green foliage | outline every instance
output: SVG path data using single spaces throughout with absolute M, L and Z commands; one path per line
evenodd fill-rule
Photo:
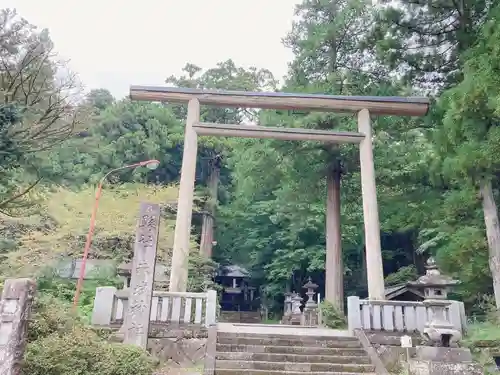
M 218 268 L 218 264 L 211 260 L 206 258 L 198 253 L 191 253 L 189 257 L 189 261 L 188 284 L 187 290 L 191 292 L 203 292 L 210 289 L 214 289 L 217 290 L 219 286 L 213 282 L 213 276 Z
M 319 307 L 321 314 L 322 320 L 322 324 L 327 327 L 333 329 L 342 329 L 346 328 L 347 324 L 346 318 L 342 312 L 338 310 L 338 308 L 328 301 L 325 300 L 320 303 Z
M 37 290 L 43 297 L 52 297 L 59 301 L 70 304 L 73 300 L 77 281 L 60 278 L 55 275 L 55 270 L 48 267 L 37 280 Z M 93 308 L 94 300 L 96 292 L 96 288 L 100 286 L 114 286 L 118 288 L 123 287 L 123 283 L 116 275 L 107 275 L 103 273 L 102 275 L 98 274 L 94 275 L 83 283 L 79 298 L 78 313 L 81 318 L 89 324 Z
M 97 338 L 96 334 L 85 328 L 75 327 L 65 335 L 53 334 L 38 340 L 28 346 L 23 373 L 31 375 L 68 375 L 72 374 L 85 375 L 95 374 L 102 375 L 128 375 L 137 373 L 146 374 L 153 374 L 154 363 L 143 350 L 136 347 L 108 343 Z
M 401 284 L 411 281 L 415 281 L 417 279 L 418 275 L 416 267 L 414 265 L 405 266 L 400 268 L 397 272 L 390 274 L 385 278 L 385 286 L 391 286 Z
M 494 2 L 488 1 L 465 0 L 459 3 L 449 0 L 437 0 L 429 4 L 425 2 L 417 2 L 409 0 L 401 0 L 397 5 L 386 2 L 388 6 L 378 7 L 375 12 L 375 22 L 371 31 L 365 35 L 365 46 L 367 50 L 374 51 L 382 63 L 396 73 L 403 73 L 405 81 L 412 85 L 416 85 L 431 91 L 453 84 L 461 78 L 462 54 L 474 44 L 490 8 Z
M 23 219 L 4 221 L 0 229 L 16 241 L 16 245 L 4 254 L 4 260 L 0 265 L 1 277 L 30 277 L 43 274 L 47 266 L 59 261 L 61 257 L 79 258 L 82 254 L 89 225 L 91 210 L 95 197 L 94 188 L 82 188 L 79 192 L 58 188 L 48 195 L 44 201 L 43 210 L 39 215 Z M 160 221 L 158 260 L 164 262 L 170 258 L 173 241 L 173 220 L 165 211 L 166 206 L 175 203 L 177 196 L 176 187 L 136 184 L 126 184 L 121 186 L 106 188 L 101 198 L 90 257 L 94 258 L 114 260 L 120 262 L 130 259 L 133 251 L 134 234 L 140 202 L 145 201 L 160 204 L 164 210 L 164 215 Z
M 1 157 L 0 170 L 0 213 L 11 215 L 22 215 L 27 213 L 27 208 L 33 199 L 30 195 L 42 177 L 39 170 L 39 157 L 46 150 L 68 138 L 85 117 L 85 113 L 79 105 L 79 86 L 75 75 L 71 74 L 62 62 L 58 62 L 48 31 L 38 29 L 16 14 L 16 10 L 2 9 L 0 13 L 0 100 L 0 153 Z
M 72 374 L 87 375 L 93 374 L 102 375 L 128 375 L 138 373 L 149 375 L 153 373 L 155 362 L 148 354 L 137 348 L 121 344 L 111 343 L 100 337 L 77 317 L 72 314 L 70 305 L 52 296 L 45 294 L 36 299 L 29 331 L 29 341 L 21 374 L 32 375 L 68 375 Z
M 12 103 L 9 103 L 0 105 L 0 182 L 0 213 L 5 214 L 13 214 L 21 212 L 25 213 L 27 209 L 32 209 L 35 203 L 33 194 L 30 193 L 39 180 L 26 176 L 30 176 L 30 169 L 27 165 L 24 155 L 26 150 L 21 139 L 12 136 L 13 131 L 22 121 L 22 115 L 20 107 Z
M 497 355 L 500 350 L 500 331 L 499 324 L 500 318 L 493 297 L 486 297 L 482 299 L 480 304 L 482 309 L 486 314 L 486 320 L 482 322 L 476 322 L 468 326 L 467 334 L 464 338 L 464 343 L 471 351 L 475 360 L 485 366 L 492 368 L 494 367 L 493 355 Z

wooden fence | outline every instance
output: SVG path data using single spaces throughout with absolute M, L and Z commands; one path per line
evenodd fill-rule
M 391 301 L 378 301 L 362 300 L 358 297 L 353 296 L 348 298 L 348 323 L 349 329 L 352 333 L 356 329 L 362 329 L 370 331 L 407 332 L 409 333 L 416 332 L 422 333 L 426 323 L 432 319 L 432 309 L 426 306 L 421 302 Z M 446 308 L 447 319 L 450 321 L 454 328 L 463 333 L 466 329 L 466 318 L 463 302 L 455 301 L 451 301 L 450 306 Z
M 175 292 L 153 291 L 150 319 L 150 323 L 169 324 L 198 325 L 207 327 L 216 323 L 216 314 L 217 296 L 215 290 L 210 290 L 205 293 Z M 130 289 L 118 290 L 113 287 L 97 287 L 92 318 L 92 324 L 95 326 L 109 326 L 122 323 L 126 313 Z

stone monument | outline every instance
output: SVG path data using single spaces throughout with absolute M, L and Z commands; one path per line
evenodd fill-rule
M 141 203 L 132 264 L 130 286 L 128 290 L 128 301 L 126 313 L 123 325 L 124 343 L 138 346 L 146 350 L 148 338 L 152 295 L 154 282 L 158 237 L 160 214 L 160 207 L 158 204 L 146 203 Z

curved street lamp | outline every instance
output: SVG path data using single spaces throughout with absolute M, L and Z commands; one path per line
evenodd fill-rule
M 113 169 L 104 175 L 100 181 L 96 192 L 93 210 L 90 221 L 90 225 L 86 240 L 79 277 L 77 283 L 73 303 L 74 309 L 77 306 L 85 274 L 85 269 L 95 227 L 95 220 L 104 182 L 110 175 L 118 171 L 131 168 L 143 167 L 144 166 L 151 170 L 155 169 L 159 166 L 160 162 L 153 159 L 128 165 Z

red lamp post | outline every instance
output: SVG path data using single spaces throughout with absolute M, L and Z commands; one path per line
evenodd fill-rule
M 73 308 L 77 307 L 80 294 L 85 274 L 85 269 L 95 227 L 95 220 L 104 182 L 110 175 L 120 170 L 139 167 L 145 166 L 152 170 L 156 169 L 159 165 L 159 161 L 153 159 L 132 164 L 113 169 L 106 173 L 100 181 L 96 192 L 93 210 L 90 221 L 90 225 L 86 240 L 80 272 L 76 287 L 73 303 Z

